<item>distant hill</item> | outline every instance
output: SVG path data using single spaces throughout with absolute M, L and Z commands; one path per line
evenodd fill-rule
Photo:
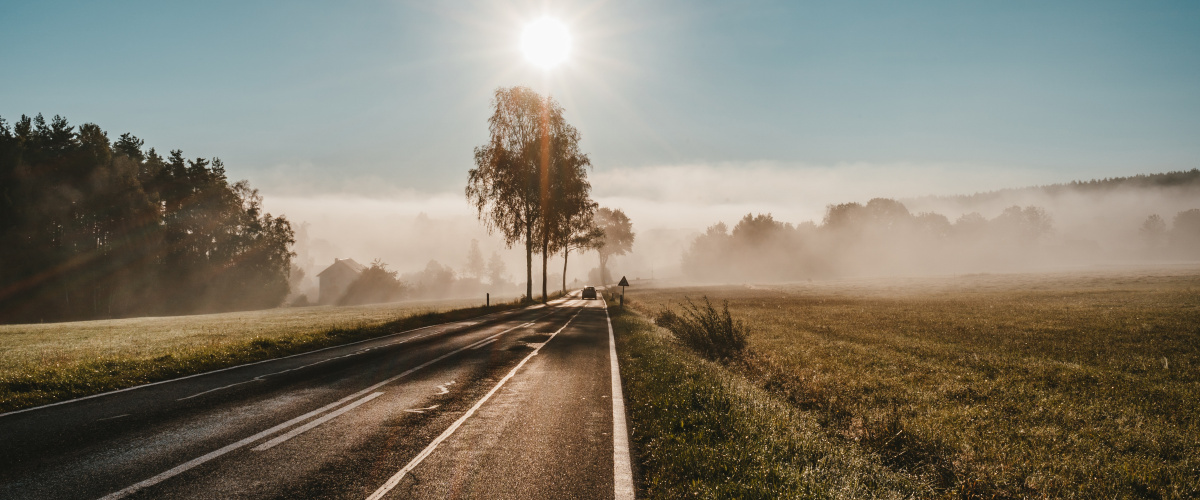
M 913 199 L 922 201 L 934 200 L 966 206 L 989 204 L 998 200 L 1035 197 L 1042 195 L 1056 196 L 1069 193 L 1090 194 L 1101 194 L 1127 188 L 1137 189 L 1158 188 L 1169 188 L 1173 190 L 1200 190 L 1200 168 L 1187 171 L 1180 171 L 1152 174 L 1142 174 L 1126 177 L 1118 177 L 1018 188 L 1009 188 L 966 195 L 936 196 L 927 196 Z

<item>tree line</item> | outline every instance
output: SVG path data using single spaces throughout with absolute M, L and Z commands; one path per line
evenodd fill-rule
M 1154 257 L 1195 258 L 1200 257 L 1200 209 L 1190 209 L 1177 213 L 1172 219 L 1172 223 L 1170 229 L 1165 219 L 1157 214 L 1149 215 L 1139 228 L 1139 233 L 1148 252 Z
M 878 197 L 865 204 L 849 203 L 830 205 L 820 225 L 810 222 L 794 225 L 775 220 L 770 214 L 747 214 L 731 229 L 723 223 L 717 223 L 695 238 L 682 257 L 682 269 L 689 278 L 707 281 L 783 281 L 862 274 L 953 272 L 1022 265 L 1039 258 L 1045 249 L 1044 240 L 1054 232 L 1053 220 L 1043 208 L 1011 206 L 991 220 L 973 211 L 952 222 L 943 215 L 929 212 L 913 214 L 899 201 Z
M 506 266 L 498 254 L 494 253 L 485 264 L 476 239 L 472 240 L 467 265 L 460 271 L 431 259 L 422 270 L 404 274 L 389 269 L 386 263 L 377 259 L 358 276 L 335 302 L 339 305 L 355 305 L 413 300 L 445 299 L 450 298 L 480 297 L 487 293 L 500 297 L 509 294 L 514 286 L 505 279 Z
M 48 121 L 41 116 L 23 116 L 11 125 L 0 119 L 0 322 L 54 321 L 120 317 L 151 314 L 183 314 L 280 306 L 287 293 L 293 231 L 286 217 L 263 213 L 261 195 L 245 181 L 230 182 L 220 158 L 186 158 L 180 150 L 171 150 L 165 157 L 128 132 L 113 141 L 97 124 L 88 123 L 75 127 L 59 115 Z
M 596 249 L 600 255 L 602 270 L 610 256 L 623 254 L 631 249 L 634 237 L 630 221 L 621 210 L 600 208 L 590 197 L 591 184 L 586 177 L 591 161 L 579 148 L 580 133 L 564 119 L 564 109 L 551 97 L 541 95 L 526 87 L 511 87 L 496 89 L 492 102 L 493 113 L 488 120 L 489 140 L 474 150 L 475 168 L 470 170 L 465 194 L 490 233 L 499 232 L 508 247 L 523 243 L 526 256 L 526 298 L 533 298 L 533 255 L 540 255 L 542 260 L 542 301 L 547 299 L 547 267 L 550 256 L 561 251 L 564 259 L 563 290 L 570 252 Z

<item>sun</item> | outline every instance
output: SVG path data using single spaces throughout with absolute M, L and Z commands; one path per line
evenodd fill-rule
M 565 61 L 569 53 L 571 40 L 567 28 L 563 23 L 551 18 L 544 17 L 527 25 L 524 30 L 521 39 L 521 47 L 524 54 L 530 62 L 545 69 L 549 69 Z

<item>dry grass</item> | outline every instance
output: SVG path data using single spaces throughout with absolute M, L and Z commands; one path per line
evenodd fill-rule
M 1200 271 L 1193 267 L 1150 271 L 1120 271 L 1039 275 L 981 275 L 946 278 L 852 280 L 783 286 L 629 290 L 636 307 L 647 313 L 703 295 L 728 302 L 731 313 L 750 327 L 749 353 L 727 367 L 816 419 L 829 436 L 873 455 L 877 463 L 920 482 L 942 495 L 972 497 L 1194 497 L 1200 494 Z
M 176 354 L 194 349 L 216 347 L 258 338 L 273 338 L 285 335 L 306 334 L 335 329 L 357 329 L 374 327 L 401 317 L 479 304 L 458 302 L 386 304 L 349 307 L 324 306 L 171 317 L 155 317 L 40 324 L 0 325 L 0 375 L 27 370 L 31 367 L 66 366 L 102 358 L 151 358 L 171 353 Z
M 644 316 L 611 306 L 610 310 L 617 341 L 639 487 L 639 497 L 668 499 L 685 498 L 908 498 L 929 496 L 934 491 L 902 474 L 887 469 L 861 450 L 846 446 L 826 434 L 813 416 L 789 406 L 788 402 L 686 349 L 681 349 L 664 328 L 657 328 Z
M 495 305 L 486 309 L 476 302 L 440 301 L 348 307 L 313 307 L 189 316 L 140 318 L 48 324 L 0 325 L 0 412 L 7 411 L 233 365 L 277 357 L 447 321 L 452 321 L 519 306 L 516 302 Z

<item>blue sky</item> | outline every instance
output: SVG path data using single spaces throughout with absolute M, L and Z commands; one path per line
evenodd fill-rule
M 1056 181 L 1195 168 L 1200 158 L 1200 2 L 639 2 L 614 0 L 589 2 L 4 2 L 0 12 L 0 115 L 10 122 L 22 114 L 63 114 L 74 123 L 97 122 L 114 137 L 128 130 L 161 150 L 180 148 L 189 156 L 222 156 L 233 176 L 249 178 L 267 194 L 376 193 L 391 191 L 460 194 L 474 146 L 485 141 L 489 94 L 500 85 L 528 85 L 557 96 L 580 131 L 601 183 L 609 173 L 682 166 L 717 169 L 731 176 L 753 164 L 784 172 L 858 165 L 883 185 L 909 177 L 909 167 L 968 179 L 958 184 L 931 186 L 939 190 L 999 188 L 985 183 Z M 525 63 L 517 48 L 521 26 L 545 13 L 565 20 L 577 40 L 570 63 L 548 74 Z

